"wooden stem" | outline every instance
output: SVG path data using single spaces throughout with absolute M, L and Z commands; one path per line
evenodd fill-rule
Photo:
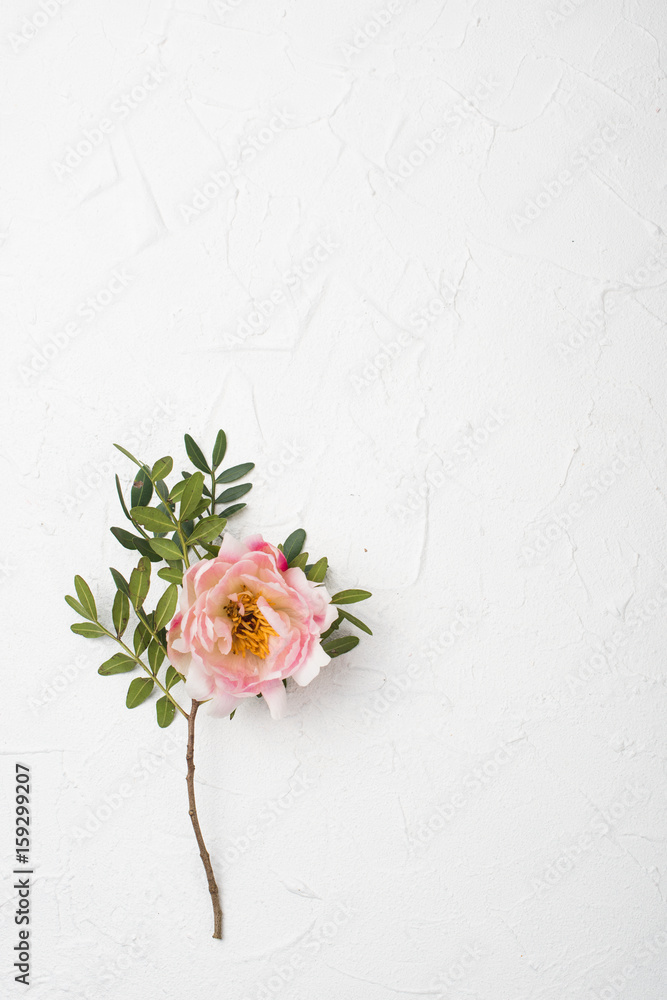
M 207 878 L 209 891 L 211 896 L 214 918 L 213 939 L 222 939 L 222 911 L 219 898 L 219 892 L 213 871 L 209 854 L 204 841 L 198 818 L 195 798 L 194 781 L 194 747 L 195 719 L 200 702 L 193 700 L 191 710 L 188 716 L 188 737 L 186 758 L 187 762 L 187 774 L 186 779 L 188 791 L 189 813 L 192 824 L 199 848 L 200 854 Z

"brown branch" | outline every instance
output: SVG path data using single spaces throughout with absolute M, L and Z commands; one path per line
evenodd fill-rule
M 189 813 L 207 878 L 209 891 L 211 896 L 214 916 L 214 924 L 213 939 L 222 939 L 222 911 L 219 898 L 219 892 L 213 871 L 210 859 L 202 834 L 198 818 L 195 798 L 194 783 L 194 745 L 195 719 L 199 705 L 199 701 L 193 700 L 191 710 L 188 719 L 188 738 L 186 758 L 187 762 L 187 774 L 186 779 L 188 791 Z

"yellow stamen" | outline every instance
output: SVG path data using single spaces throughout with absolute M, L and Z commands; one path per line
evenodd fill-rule
M 232 640 L 231 653 L 244 656 L 249 652 L 262 659 L 266 658 L 269 652 L 269 637 L 278 634 L 270 625 L 258 607 L 256 596 L 248 591 L 244 591 L 236 595 L 236 600 L 232 600 L 226 605 L 225 610 L 230 620 L 232 632 Z

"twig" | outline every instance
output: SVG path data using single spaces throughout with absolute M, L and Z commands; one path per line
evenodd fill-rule
M 194 739 L 196 714 L 200 703 L 193 699 L 190 713 L 188 717 L 188 738 L 186 758 L 187 762 L 187 781 L 189 805 L 189 813 L 199 848 L 202 861 L 206 874 L 213 907 L 214 919 L 213 939 L 222 939 L 222 911 L 219 898 L 219 892 L 211 864 L 210 857 L 203 838 L 198 818 L 195 798 L 194 783 Z

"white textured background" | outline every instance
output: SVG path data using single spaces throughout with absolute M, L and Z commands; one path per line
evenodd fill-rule
M 2 145 L 0 207 L 3 355 L 3 694 L 0 792 L 10 807 L 15 760 L 31 763 L 34 782 L 33 996 L 37 998 L 367 1000 L 440 995 L 458 1000 L 663 1000 L 667 967 L 665 648 L 667 600 L 665 417 L 667 18 L 663 0 L 426 0 L 360 5 L 349 0 L 173 0 L 5 0 L 0 15 Z M 230 463 L 256 460 L 255 487 L 234 531 L 261 530 L 275 542 L 303 523 L 312 552 L 330 556 L 334 588 L 359 585 L 375 592 L 363 609 L 377 634 L 290 697 L 288 718 L 276 724 L 259 700 L 244 705 L 232 723 L 201 718 L 197 759 L 201 819 L 222 888 L 227 930 L 223 944 L 210 939 L 210 905 L 186 807 L 184 724 L 159 732 L 151 705 L 125 710 L 126 677 L 100 679 L 95 669 L 113 650 L 71 635 L 64 594 L 80 571 L 107 610 L 114 592 L 107 566 L 131 567 L 107 529 L 121 523 L 110 468 L 128 484 L 132 468 L 111 447 L 116 439 L 150 461 L 171 452 L 181 466 L 185 430 L 209 450 L 219 426 L 228 430 Z M 2 809 L 1 996 L 21 995 L 13 979 L 12 812 Z

